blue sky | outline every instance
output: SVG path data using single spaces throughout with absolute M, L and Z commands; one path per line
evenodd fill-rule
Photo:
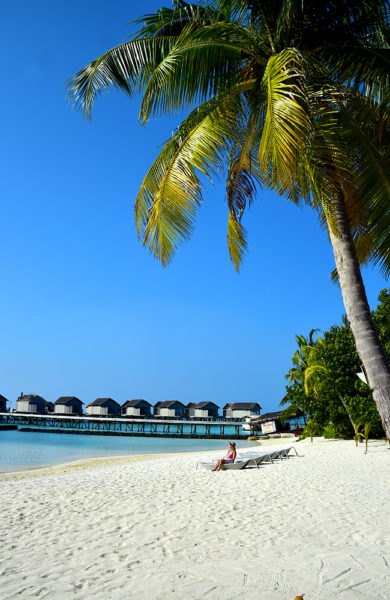
M 182 246 L 172 264 L 164 270 L 137 241 L 132 206 L 143 177 L 163 141 L 167 139 L 177 123 L 177 118 L 153 120 L 143 129 L 137 122 L 139 99 L 129 99 L 115 92 L 102 96 L 95 105 L 92 123 L 84 119 L 65 102 L 64 82 L 80 68 L 130 35 L 135 28 L 125 24 L 160 7 L 159 1 L 39 0 L 2 3 L 0 28 L 3 50 L 0 57 L 3 86 L 2 96 L 1 197 L 0 392 L 14 403 L 20 392 L 41 394 L 50 401 L 62 395 L 76 395 L 86 403 L 99 396 L 110 396 L 120 402 L 141 396 L 153 403 L 167 399 L 178 399 L 183 402 L 211 400 L 220 405 L 235 401 L 259 401 L 265 411 L 276 410 L 284 392 L 285 378 L 295 346 L 294 333 L 307 334 L 311 328 L 325 329 L 339 322 L 344 311 L 339 288 L 330 282 L 329 275 L 334 266 L 332 250 L 312 211 L 299 209 L 270 193 L 262 192 L 246 218 L 250 249 L 238 276 L 229 260 L 226 245 L 227 212 L 223 184 L 207 185 L 195 232 L 190 242 Z M 375 308 L 378 294 L 387 284 L 378 271 L 367 269 L 363 273 L 370 305 Z

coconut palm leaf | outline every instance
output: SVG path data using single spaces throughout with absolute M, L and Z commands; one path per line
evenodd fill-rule
M 96 99 L 103 91 L 107 91 L 112 87 L 120 89 L 130 96 L 139 89 L 155 65 L 160 63 L 162 59 L 176 43 L 176 38 L 172 37 L 164 38 L 148 38 L 132 40 L 124 43 L 111 49 L 82 69 L 65 83 L 68 90 L 68 101 L 72 103 L 74 107 L 85 114 L 87 118 L 91 118 L 91 109 Z
M 227 154 L 240 109 L 240 94 L 231 94 L 222 101 L 210 101 L 188 119 L 163 149 L 145 178 L 138 195 L 135 206 L 136 219 L 139 235 L 152 254 L 161 260 L 164 265 L 168 264 L 180 243 L 190 237 L 197 210 L 202 200 L 200 175 L 217 176 L 223 167 L 223 156 Z
M 163 36 L 180 35 L 181 32 L 188 24 L 197 22 L 201 26 L 208 24 L 219 19 L 221 15 L 221 11 L 217 9 L 215 11 L 211 6 L 187 3 L 182 0 L 176 0 L 173 4 L 173 8 L 163 7 L 159 9 L 154 13 L 148 14 L 132 22 L 135 24 L 142 24 L 141 29 L 133 36 L 141 38 L 149 36 Z
M 354 141 L 355 145 L 354 155 L 356 162 L 355 170 L 356 176 L 356 189 L 355 194 L 356 202 L 365 207 L 367 220 L 363 228 L 361 238 L 364 244 L 364 236 L 367 236 L 366 249 L 371 250 L 370 254 L 373 262 L 379 265 L 386 276 L 390 275 L 390 178 L 389 171 L 390 163 L 388 157 L 380 153 L 375 145 L 369 138 L 360 123 L 347 111 L 342 111 L 346 130 Z
M 266 67 L 263 79 L 264 90 L 267 100 L 267 110 L 259 150 L 259 160 L 265 182 L 280 193 L 291 196 L 292 183 L 296 177 L 298 157 L 303 152 L 312 130 L 308 114 L 305 90 L 306 84 L 302 55 L 293 48 L 289 48 L 276 55 L 271 56 Z
M 141 233 L 146 226 L 149 212 L 154 198 L 157 193 L 160 184 L 171 162 L 187 139 L 196 128 L 207 118 L 216 118 L 224 112 L 224 103 L 228 105 L 231 101 L 235 107 L 235 111 L 239 114 L 240 108 L 240 95 L 251 85 L 250 81 L 237 86 L 232 86 L 231 90 L 223 95 L 212 99 L 204 103 L 192 111 L 188 116 L 180 125 L 169 140 L 163 144 L 162 150 L 150 168 L 143 181 L 134 206 L 138 237 L 141 238 Z M 211 179 L 211 173 L 206 172 L 205 175 Z
M 291 404 L 291 405 L 284 409 L 282 412 L 280 416 L 280 420 L 283 424 L 288 418 L 295 416 L 298 411 L 302 409 L 296 404 Z M 280 406 L 284 406 L 282 405 L 290 401 L 287 399 L 282 399 L 280 402 Z
M 319 395 L 321 388 L 321 375 L 325 375 L 327 373 L 327 369 L 325 366 L 317 364 L 319 365 L 308 366 L 305 371 L 305 380 L 304 378 L 305 386 L 305 393 L 307 394 L 314 393 L 315 397 Z
M 226 188 L 226 196 L 229 209 L 228 226 L 228 232 L 227 236 L 229 255 L 238 271 L 246 245 L 246 232 L 241 223 L 242 217 L 247 206 L 251 204 L 256 194 L 257 187 L 261 184 L 261 175 L 258 162 L 259 129 L 260 115 L 256 104 L 253 110 L 242 110 L 243 118 L 240 123 L 237 131 L 230 157 Z
M 179 1 L 173 9 L 163 8 L 151 15 L 147 15 L 134 23 L 143 23 L 141 30 L 134 35 L 132 39 L 109 50 L 86 66 L 65 83 L 68 90 L 68 100 L 76 108 L 91 119 L 91 108 L 98 95 L 112 87 L 120 89 L 130 96 L 146 83 L 154 69 L 177 43 L 177 38 L 189 23 L 201 25 L 212 20 L 215 11 L 208 7 L 202 7 Z
M 242 257 L 247 247 L 247 234 L 246 230 L 238 219 L 233 211 L 229 209 L 228 220 L 227 237 L 229 256 L 238 272 L 242 259 Z
M 342 81 L 345 86 L 359 90 L 363 89 L 365 94 L 372 98 L 378 98 L 378 96 L 388 84 L 388 75 L 390 67 L 390 49 L 386 48 L 368 47 L 357 44 L 353 46 L 342 46 L 335 51 L 333 48 L 328 57 L 332 70 L 333 77 L 339 81 Z
M 243 52 L 247 49 L 249 40 L 254 42 L 245 29 L 233 25 L 219 24 L 200 28 L 197 23 L 185 28 L 177 39 L 176 43 L 152 72 L 146 85 L 140 112 L 141 117 L 144 123 L 151 114 L 168 114 L 191 106 L 195 103 L 203 102 L 219 93 L 223 93 L 234 81 L 242 79 L 241 69 L 244 64 L 243 59 Z

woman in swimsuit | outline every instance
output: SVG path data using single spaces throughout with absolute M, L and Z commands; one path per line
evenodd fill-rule
M 234 463 L 236 456 L 236 445 L 234 442 L 230 442 L 229 445 L 229 449 L 225 457 L 221 459 L 218 460 L 213 470 L 211 471 L 220 471 L 223 465 L 225 464 Z

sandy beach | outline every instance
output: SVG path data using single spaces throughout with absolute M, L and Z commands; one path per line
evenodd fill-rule
M 1 599 L 6 600 L 38 598 L 52 600 L 112 600 L 137 599 L 166 600 L 294 600 L 296 595 L 305 594 L 305 600 L 390 599 L 390 448 L 383 442 L 370 442 L 368 455 L 352 442 L 315 439 L 313 444 L 306 440 L 296 444 L 300 456 L 259 468 L 213 473 L 197 467 L 199 454 L 112 459 L 96 460 L 38 471 L 0 476 L 1 518 Z M 220 453 L 213 452 L 200 457 L 219 457 Z

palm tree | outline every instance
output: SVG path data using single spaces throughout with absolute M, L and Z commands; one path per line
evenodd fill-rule
M 347 414 L 353 429 L 356 435 L 356 426 L 353 420 L 349 409 L 335 381 L 334 375 L 326 363 L 325 357 L 326 355 L 326 346 L 323 338 L 318 338 L 314 345 L 309 345 L 302 347 L 302 353 L 305 358 L 304 383 L 306 396 L 313 392 L 316 397 L 320 396 L 324 389 L 327 390 L 332 389 L 337 396 Z
M 319 330 L 317 329 L 311 329 L 308 338 L 303 335 L 295 335 L 295 339 L 297 343 L 298 347 L 294 354 L 291 358 L 293 365 L 285 376 L 289 383 L 293 385 L 295 393 L 293 399 L 289 393 L 281 399 L 279 404 L 286 407 L 283 411 L 281 417 L 282 421 L 287 419 L 301 409 L 306 413 L 308 412 L 307 407 L 306 397 L 304 389 L 305 379 L 305 371 L 308 366 L 304 348 L 313 346 L 314 342 L 314 337 Z M 299 388 L 299 394 L 296 392 Z
M 309 337 L 307 338 L 303 335 L 296 335 L 295 337 L 298 347 L 291 359 L 294 366 L 289 371 L 286 377 L 290 383 L 304 384 L 305 378 L 305 371 L 308 366 L 307 359 L 305 352 L 305 348 L 314 346 L 314 336 L 320 329 L 312 329 L 309 333 Z
M 103 91 L 115 86 L 130 95 L 140 91 L 144 93 L 139 118 L 144 125 L 150 116 L 171 114 L 179 110 L 192 109 L 165 145 L 143 180 L 134 206 L 139 238 L 164 265 L 168 264 L 181 242 L 190 236 L 202 198 L 201 176 L 218 177 L 227 164 L 226 194 L 229 211 L 227 235 L 230 256 L 237 270 L 246 247 L 246 234 L 241 217 L 254 198 L 258 187 L 263 185 L 297 203 L 304 201 L 316 210 L 330 237 L 346 311 L 361 359 L 386 432 L 390 438 L 390 371 L 372 322 L 359 266 L 370 260 L 380 265 L 387 275 L 390 271 L 390 179 L 388 175 L 390 90 L 388 78 L 390 62 L 388 15 L 389 0 L 314 0 L 310 2 L 291 0 L 212 0 L 208 3 L 188 4 L 182 0 L 176 0 L 172 9 L 163 8 L 137 22 L 143 24 L 139 32 L 128 41 L 110 50 L 84 68 L 68 81 L 70 100 L 89 117 L 94 100 Z

